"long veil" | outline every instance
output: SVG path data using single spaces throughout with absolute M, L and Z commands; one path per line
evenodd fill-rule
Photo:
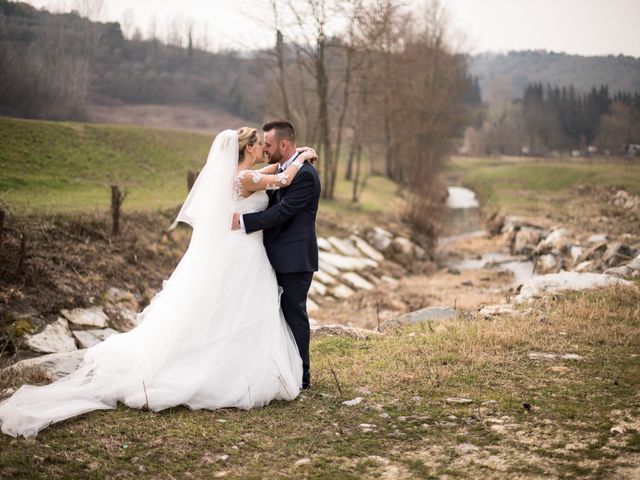
M 161 291 L 141 313 L 141 324 L 129 332 L 113 336 L 88 350 L 78 370 L 54 383 L 44 386 L 23 386 L 11 397 L 0 404 L 0 421 L 3 432 L 13 436 L 33 437 L 49 424 L 93 410 L 115 408 L 118 402 L 137 408 L 145 406 L 155 411 L 182 403 L 198 409 L 197 393 L 208 379 L 205 370 L 194 367 L 218 361 L 209 347 L 211 340 L 234 334 L 229 328 L 222 328 L 211 319 L 224 299 L 211 292 L 219 292 L 229 268 L 228 250 L 233 234 L 230 229 L 233 206 L 234 178 L 238 161 L 238 138 L 235 130 L 225 130 L 216 136 L 204 167 L 175 220 L 191 224 L 193 230 L 188 249 Z

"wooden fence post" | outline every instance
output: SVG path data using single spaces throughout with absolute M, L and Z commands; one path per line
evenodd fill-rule
M 6 215 L 4 210 L 2 209 L 0 209 L 0 242 L 2 242 L 3 238 L 4 230 L 4 226 Z
M 112 224 L 112 235 L 116 236 L 119 234 L 119 230 L 121 210 L 121 206 L 127 196 L 127 192 L 122 193 L 117 185 L 111 185 L 111 202 Z
M 188 171 L 187 174 L 187 179 L 188 191 L 191 191 L 200 172 L 198 171 Z

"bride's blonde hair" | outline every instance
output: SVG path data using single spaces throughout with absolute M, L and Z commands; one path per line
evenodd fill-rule
M 255 145 L 257 138 L 257 129 L 248 127 L 243 127 L 237 130 L 238 137 L 239 151 L 239 161 L 242 161 L 246 147 Z

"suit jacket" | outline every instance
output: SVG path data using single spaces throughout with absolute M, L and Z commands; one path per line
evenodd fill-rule
M 270 198 L 268 208 L 261 212 L 252 213 L 243 215 L 244 228 L 248 234 L 260 230 L 264 230 L 264 243 L 268 257 L 275 271 L 279 273 L 310 272 L 318 271 L 318 250 L 315 223 L 321 190 L 319 175 L 315 168 L 306 161 L 291 184 L 286 188 L 268 192 Z

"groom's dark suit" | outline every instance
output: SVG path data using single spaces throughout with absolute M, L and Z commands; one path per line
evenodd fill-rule
M 265 211 L 243 215 L 242 219 L 247 233 L 264 229 L 264 243 L 268 257 L 276 273 L 278 283 L 283 289 L 281 304 L 284 316 L 295 338 L 303 363 L 303 386 L 310 383 L 309 356 L 310 327 L 306 308 L 307 294 L 310 287 L 314 271 L 318 271 L 318 251 L 315 224 L 321 190 L 319 175 L 314 167 L 309 163 L 305 163 L 287 188 L 269 192 L 269 206 Z

